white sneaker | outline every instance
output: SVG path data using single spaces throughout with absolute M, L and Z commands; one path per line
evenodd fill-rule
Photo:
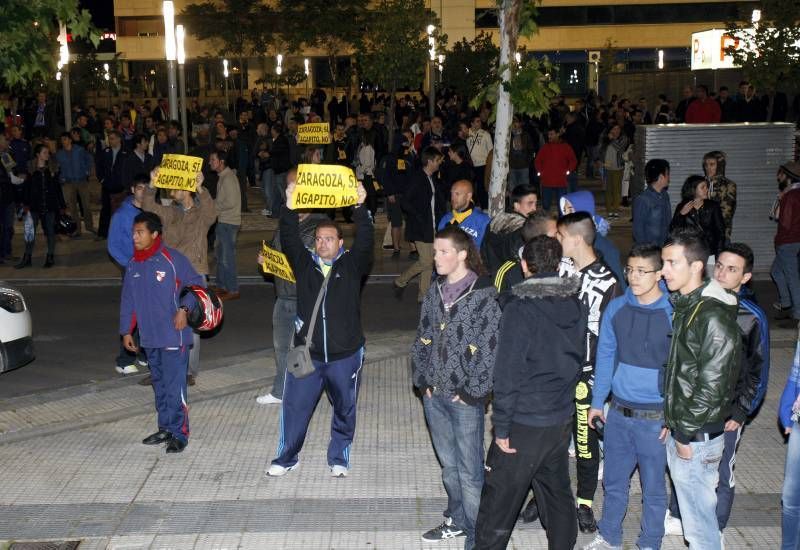
M 120 374 L 126 375 L 137 374 L 139 371 L 135 364 L 131 364 L 123 367 L 119 366 L 115 366 L 115 370 Z
M 265 471 L 265 475 L 269 477 L 280 477 L 285 475 L 289 472 L 298 468 L 299 466 L 299 461 L 291 466 L 285 467 L 275 464 L 271 464 L 269 468 Z
M 333 477 L 340 478 L 347 477 L 348 473 L 348 469 L 346 467 L 339 465 L 335 465 L 330 468 L 332 478 Z
M 622 550 L 622 546 L 614 546 L 609 543 L 599 534 L 597 534 L 594 540 L 593 540 L 588 544 L 582 547 L 582 550 Z
M 683 536 L 682 523 L 680 519 L 673 517 L 667 509 L 665 516 L 664 523 L 665 535 Z
M 147 368 L 148 366 L 148 362 L 145 360 L 137 359 L 136 364 L 138 367 Z
M 724 535 L 723 531 L 720 531 L 720 544 L 721 550 L 725 550 L 725 542 Z
M 257 403 L 262 405 L 277 404 L 282 404 L 282 399 L 275 397 L 271 393 L 267 393 L 267 394 L 260 396 L 256 398 Z

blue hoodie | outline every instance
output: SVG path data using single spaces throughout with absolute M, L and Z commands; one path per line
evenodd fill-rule
M 612 300 L 603 314 L 598 342 L 592 408 L 601 409 L 609 394 L 613 393 L 615 402 L 634 408 L 661 409 L 663 401 L 662 374 L 670 346 L 672 308 L 666 291 L 656 302 L 646 305 L 640 304 L 629 288 L 624 295 Z
M 108 252 L 112 257 L 116 263 L 123 267 L 127 266 L 133 255 L 134 250 L 132 234 L 133 224 L 135 217 L 143 211 L 133 204 L 133 197 L 129 196 L 112 216 L 108 235 L 107 248 Z
M 584 190 L 564 195 L 559 202 L 559 214 L 564 215 L 564 200 L 568 200 L 576 212 L 580 211 L 587 212 L 591 215 L 595 223 L 596 233 L 594 247 L 614 274 L 622 289 L 627 288 L 626 280 L 623 275 L 620 254 L 616 247 L 606 236 L 609 230 L 609 224 L 605 219 L 596 214 L 594 197 L 592 193 Z

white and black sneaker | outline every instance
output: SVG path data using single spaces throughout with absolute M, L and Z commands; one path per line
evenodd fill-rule
M 457 537 L 465 537 L 466 533 L 453 524 L 452 518 L 445 518 L 445 520 L 438 526 L 426 532 L 422 535 L 422 539 L 426 541 L 431 542 L 453 539 Z

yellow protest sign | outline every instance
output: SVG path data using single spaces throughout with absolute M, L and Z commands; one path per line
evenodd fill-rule
M 358 182 L 351 168 L 339 165 L 300 164 L 297 169 L 297 174 L 294 194 L 290 206 L 295 209 L 318 208 L 336 208 L 356 205 L 358 197 L 357 193 Z
M 165 154 L 158 169 L 158 175 L 155 183 L 155 187 L 167 189 L 174 189 L 192 191 L 196 191 L 196 181 L 197 173 L 201 171 L 203 159 L 198 157 L 174 154 Z
M 328 121 L 323 123 L 309 123 L 298 125 L 298 131 L 297 144 L 310 144 L 315 145 L 328 144 L 331 142 L 329 125 Z
M 262 264 L 262 268 L 265 273 L 269 273 L 292 283 L 296 282 L 292 269 L 285 254 L 279 251 L 272 249 L 262 240 L 262 248 L 261 255 L 265 258 Z

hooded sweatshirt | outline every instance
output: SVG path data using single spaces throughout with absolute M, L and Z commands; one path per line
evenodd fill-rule
M 667 291 L 652 304 L 641 304 L 629 287 L 624 295 L 611 301 L 604 313 L 602 318 L 597 350 L 595 381 L 591 408 L 601 409 L 609 393 L 613 393 L 614 400 L 623 406 L 639 409 L 661 409 L 663 401 L 663 370 L 669 353 L 672 309 Z
M 588 191 L 577 191 L 577 192 L 566 194 L 559 201 L 559 211 L 560 215 L 565 215 L 565 201 L 569 201 L 572 205 L 575 211 L 589 212 L 595 222 L 596 234 L 594 245 L 595 250 L 605 262 L 614 274 L 622 289 L 625 289 L 627 285 L 623 276 L 620 254 L 617 248 L 606 236 L 610 228 L 608 222 L 596 213 L 594 197 L 592 193 Z
M 513 287 L 512 292 L 501 296 L 503 312 L 500 324 L 500 337 L 494 372 L 493 422 L 496 438 L 509 437 L 513 423 L 537 427 L 557 426 L 569 422 L 575 413 L 575 388 L 584 358 L 583 338 L 586 332 L 586 310 L 578 296 L 582 282 L 577 278 L 562 278 L 553 273 L 543 273 L 529 278 Z

